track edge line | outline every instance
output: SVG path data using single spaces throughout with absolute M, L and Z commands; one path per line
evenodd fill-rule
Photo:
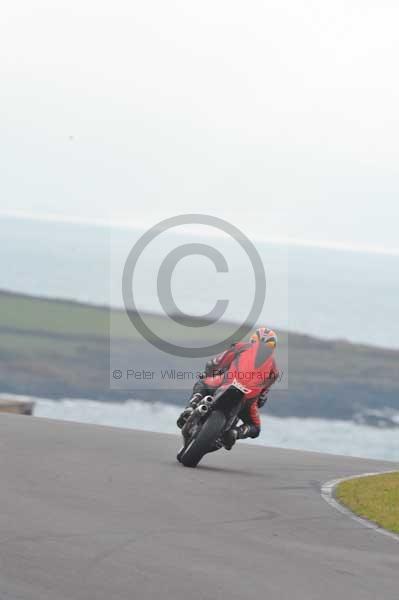
M 367 473 L 331 480 L 323 484 L 321 488 L 321 497 L 332 507 L 353 520 L 366 527 L 398 542 L 399 542 L 399 534 L 389 531 L 381 527 L 377 524 L 363 517 L 358 516 L 348 508 L 339 502 L 335 497 L 334 493 L 337 486 L 342 482 L 360 478 L 393 473 L 397 473 L 397 470 L 390 470 L 388 471 L 384 471 L 372 473 Z

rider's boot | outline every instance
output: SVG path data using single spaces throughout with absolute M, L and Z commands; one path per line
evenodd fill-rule
M 224 446 L 227 450 L 231 450 L 235 444 L 238 438 L 238 428 L 231 428 L 231 429 L 224 433 L 222 440 Z
M 238 439 L 245 439 L 252 436 L 251 426 L 244 424 L 237 427 L 232 428 L 223 435 L 223 445 L 227 450 L 231 450 L 235 444 Z

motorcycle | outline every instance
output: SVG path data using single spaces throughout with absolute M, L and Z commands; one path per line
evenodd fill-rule
M 235 380 L 230 385 L 216 392 L 215 396 L 205 396 L 189 416 L 182 429 L 184 444 L 177 456 L 177 460 L 186 467 L 193 468 L 197 466 L 206 453 L 215 451 L 223 447 L 222 439 L 224 434 L 232 428 L 238 422 L 238 415 L 243 406 L 245 395 L 250 391 Z

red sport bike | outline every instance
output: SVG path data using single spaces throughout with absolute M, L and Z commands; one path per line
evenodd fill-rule
M 184 444 L 177 456 L 177 460 L 186 467 L 196 467 L 205 454 L 215 451 L 223 447 L 222 439 L 224 434 L 228 431 L 237 423 L 239 414 L 245 401 L 245 395 L 250 391 L 235 380 L 227 387 L 216 391 L 215 396 L 207 396 L 203 398 L 188 418 L 182 429 Z

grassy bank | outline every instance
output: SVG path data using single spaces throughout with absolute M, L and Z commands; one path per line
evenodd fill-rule
M 380 526 L 395 533 L 399 533 L 399 472 L 396 473 L 358 478 L 341 483 L 336 490 L 336 496 L 338 500 L 352 510 L 355 514 L 368 519 L 374 522 Z
M 43 299 L 0 291 L 0 392 L 55 398 L 65 397 L 110 400 L 122 400 L 133 397 L 144 399 L 181 403 L 185 401 L 188 392 L 176 392 L 166 381 L 162 390 L 148 389 L 133 395 L 130 391 L 109 390 L 111 363 L 117 368 L 126 362 L 126 356 L 135 368 L 182 368 L 183 359 L 158 352 L 148 344 L 144 344 L 129 322 L 124 311 L 112 310 L 112 332 L 113 346 L 111 359 L 109 342 L 110 310 L 105 307 L 97 307 L 68 301 Z M 272 399 L 266 410 L 277 416 L 289 416 L 352 419 L 369 411 L 387 409 L 399 413 L 399 382 L 397 376 L 399 352 L 353 344 L 340 340 L 330 341 L 279 331 L 278 362 L 283 364 L 281 357 L 288 358 L 288 391 L 272 392 Z M 218 323 L 210 328 L 206 340 L 203 328 L 191 328 L 190 336 L 202 346 L 223 339 L 230 331 L 228 323 Z M 162 316 L 148 314 L 146 318 L 151 328 L 162 337 L 170 339 L 169 321 Z M 185 362 L 194 370 L 202 370 L 205 359 Z

